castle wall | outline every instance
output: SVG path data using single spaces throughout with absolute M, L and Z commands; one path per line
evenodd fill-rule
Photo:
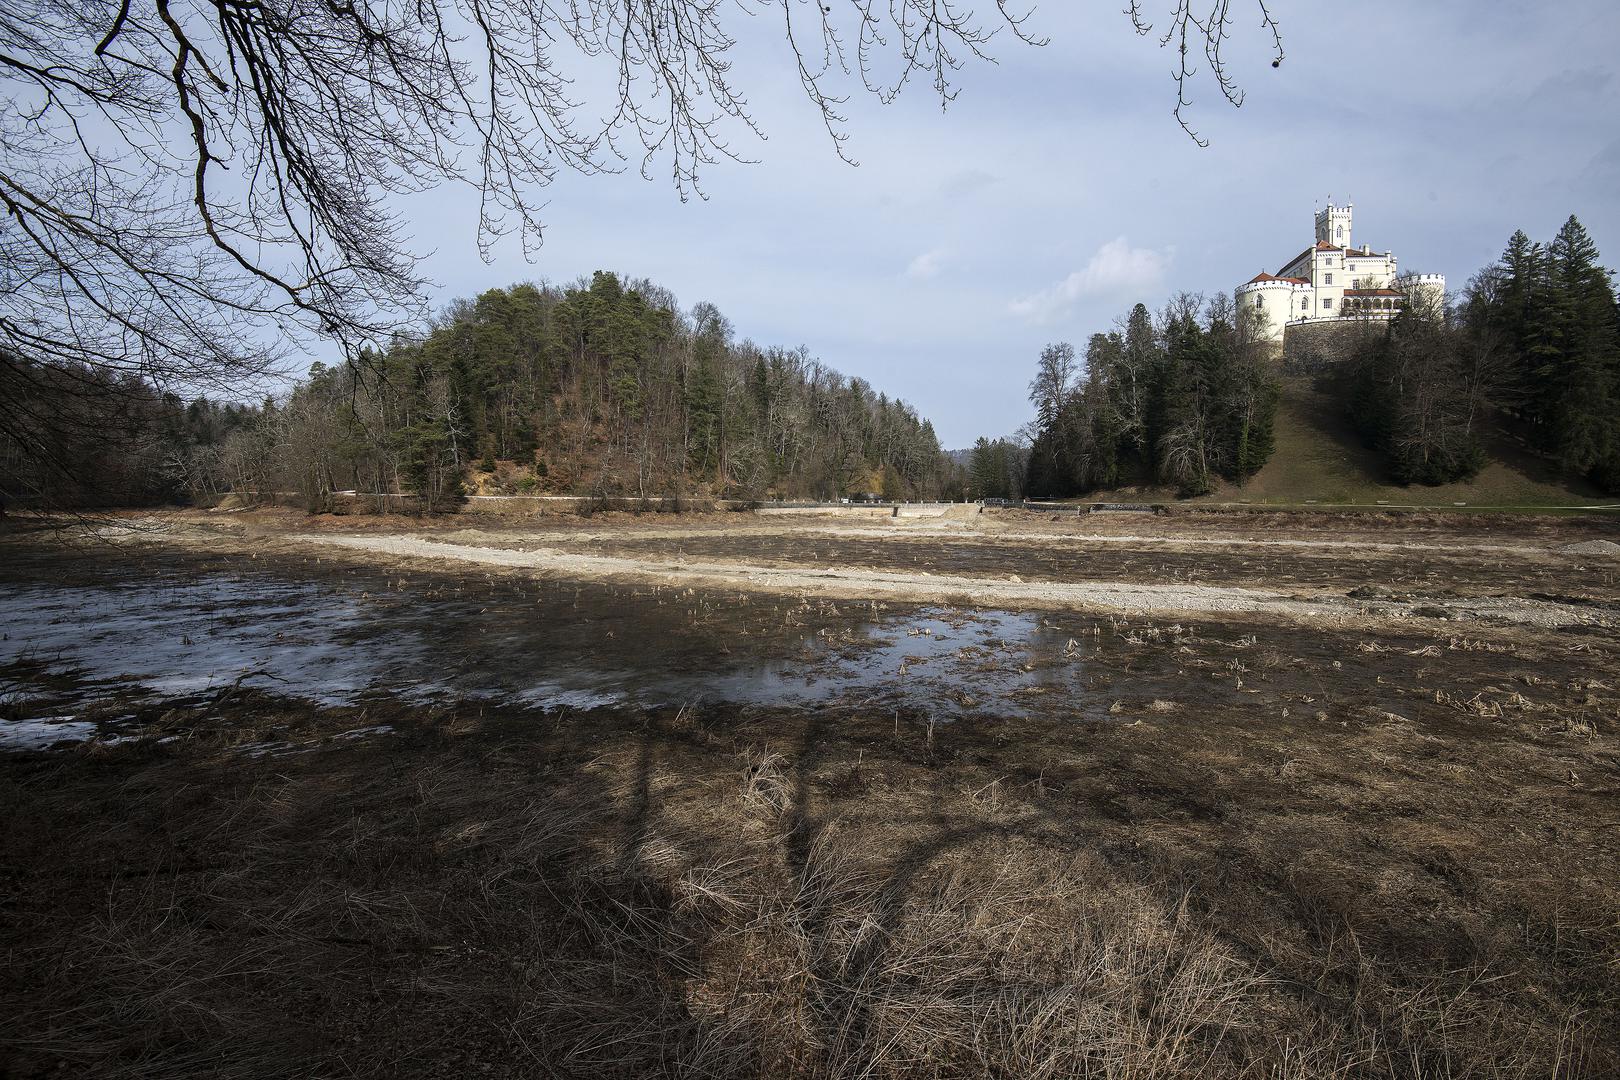
M 1419 296 L 1432 303 L 1438 304 L 1444 302 L 1445 288 L 1445 277 L 1439 274 L 1411 275 L 1405 282 L 1406 287 L 1413 293 L 1415 299 Z
M 1287 327 L 1281 351 L 1283 369 L 1291 373 L 1314 373 L 1346 363 L 1363 354 L 1386 331 L 1387 321 L 1380 319 L 1347 318 L 1338 320 L 1296 323 Z
M 1310 314 L 1314 318 L 1324 318 L 1337 317 L 1342 307 L 1344 289 L 1349 285 L 1343 257 L 1339 252 L 1318 250 L 1314 254 L 1311 272 L 1313 291 Z
M 1397 260 L 1389 253 L 1375 253 L 1371 256 L 1349 252 L 1346 256 L 1346 265 L 1353 282 L 1367 280 L 1371 288 L 1384 288 L 1393 287 L 1396 275 Z

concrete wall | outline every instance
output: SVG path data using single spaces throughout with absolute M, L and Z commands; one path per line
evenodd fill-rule
M 762 516 L 837 516 L 847 518 L 891 518 L 895 516 L 894 507 L 885 505 L 850 504 L 844 505 L 809 506 L 799 507 L 775 507 L 765 506 L 757 508 L 755 513 Z

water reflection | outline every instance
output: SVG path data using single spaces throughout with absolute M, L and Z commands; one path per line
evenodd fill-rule
M 70 676 L 50 703 L 53 710 L 137 687 L 164 698 L 208 694 L 238 684 L 337 706 L 383 692 L 418 700 L 461 699 L 542 707 L 653 706 L 705 703 L 807 704 L 837 698 L 924 708 L 944 718 L 971 709 L 1018 715 L 1035 695 L 1078 694 L 1082 664 L 1072 632 L 1034 614 L 904 607 L 507 579 L 446 583 L 340 571 L 307 579 L 270 573 L 195 573 L 176 568 L 120 581 L 56 586 L 37 582 L 0 584 L 0 664 L 12 670 L 12 695 L 28 692 L 19 674 Z

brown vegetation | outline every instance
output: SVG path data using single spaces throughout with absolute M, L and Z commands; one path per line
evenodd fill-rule
M 1602 1077 L 1620 1071 L 1619 904 L 1620 706 L 1613 627 L 1544 630 L 1431 621 L 1307 628 L 1259 619 L 1192 622 L 1054 614 L 1049 652 L 991 642 L 963 663 L 980 674 L 948 721 L 914 701 L 844 695 L 817 707 L 710 703 L 534 712 L 486 705 L 409 706 L 386 697 L 328 710 L 239 688 L 202 699 L 121 703 L 126 740 L 0 757 L 3 887 L 0 1072 L 8 1076 L 611 1076 Z M 477 610 L 520 593 L 543 619 L 585 619 L 562 603 L 536 608 L 530 581 L 446 567 L 429 579 Z M 760 610 L 725 638 L 725 608 L 694 595 L 692 616 L 721 648 L 768 651 Z M 256 573 L 352 578 L 356 563 L 303 561 L 259 538 Z M 999 700 L 996 668 L 1071 670 L 1087 689 L 1076 697 L 1041 681 Z M 804 601 L 803 636 L 851 621 L 830 603 Z M 1544 526 L 1521 523 L 1499 541 L 1530 543 Z M 1612 602 L 1612 582 L 1589 574 L 1585 589 Z M 1498 587 L 1524 591 L 1507 561 Z

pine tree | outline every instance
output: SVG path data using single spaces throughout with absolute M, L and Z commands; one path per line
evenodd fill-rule
M 1534 379 L 1529 363 L 1533 343 L 1538 334 L 1546 291 L 1545 272 L 1545 252 L 1520 229 L 1511 237 L 1499 263 L 1491 271 L 1497 279 L 1490 322 L 1516 358 L 1514 379 L 1526 397 L 1533 397 Z
M 1134 472 L 1143 480 L 1150 478 L 1154 468 L 1155 433 L 1152 429 L 1152 417 L 1156 395 L 1155 387 L 1161 376 L 1164 353 L 1145 305 L 1137 303 L 1127 317 L 1118 374 L 1112 381 L 1110 397 L 1115 405 L 1123 441 L 1120 454 L 1126 470 Z
M 1553 448 L 1564 468 L 1579 474 L 1589 474 L 1615 452 L 1620 419 L 1616 415 L 1616 381 L 1620 359 L 1620 343 L 1616 340 L 1609 272 L 1600 266 L 1597 248 L 1576 218 L 1571 215 L 1547 249 L 1547 277 L 1550 288 L 1546 324 L 1536 374 L 1553 400 L 1546 414 L 1554 430 Z

